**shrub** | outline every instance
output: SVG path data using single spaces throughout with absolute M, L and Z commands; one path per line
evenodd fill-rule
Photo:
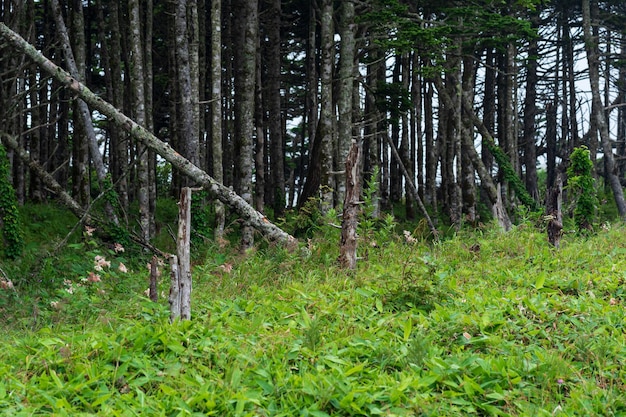
M 592 229 L 592 225 L 595 217 L 598 203 L 595 186 L 595 181 L 592 175 L 593 164 L 590 158 L 590 150 L 585 146 L 575 148 L 570 156 L 570 164 L 567 170 L 568 180 L 567 189 L 571 192 L 571 196 L 574 206 L 574 219 L 579 231 L 588 231 Z

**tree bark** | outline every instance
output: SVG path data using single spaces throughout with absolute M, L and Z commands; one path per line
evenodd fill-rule
M 554 186 L 548 188 L 546 200 L 546 213 L 548 221 L 547 228 L 548 242 L 558 249 L 559 247 L 563 229 L 561 205 L 562 201 L 562 188 L 563 188 L 561 176 L 559 175 Z
M 213 0 L 211 3 L 211 56 L 210 60 L 211 72 L 211 138 L 212 160 L 213 176 L 217 182 L 223 183 L 224 177 L 223 173 L 222 150 L 222 69 L 222 38 L 221 34 L 222 0 Z M 221 201 L 216 200 L 214 209 L 215 211 L 215 229 L 214 234 L 215 240 L 219 242 L 223 239 L 225 224 L 225 207 Z
M 53 63 L 40 53 L 20 36 L 0 22 L 0 37 L 7 41 L 15 50 L 26 55 L 71 92 L 79 96 L 88 104 L 106 116 L 114 123 L 128 132 L 135 138 L 157 153 L 186 175 L 191 177 L 207 190 L 210 194 L 231 207 L 244 219 L 269 239 L 290 246 L 296 243 L 295 239 L 272 223 L 264 216 L 255 210 L 244 200 L 231 190 L 220 183 L 175 151 L 166 143 L 157 138 L 143 127 L 118 110 L 113 106 L 99 97 L 65 71 Z
M 268 120 L 270 159 L 270 174 L 273 194 L 269 196 L 276 219 L 284 216 L 286 199 L 285 194 L 285 163 L 281 100 L 281 5 L 281 0 L 268 0 L 268 11 L 270 20 L 268 26 L 268 46 L 267 69 L 268 75 L 267 86 L 269 98 L 268 103 Z
M 86 133 L 89 150 L 101 191 L 105 193 L 107 169 L 104 164 L 102 155 L 100 151 L 99 146 L 91 116 L 91 112 L 88 106 L 84 101 L 79 99 L 77 103 L 79 111 L 79 116 L 82 121 L 82 125 Z M 76 79 L 80 81 L 84 81 L 85 75 L 80 73 L 72 51 L 68 34 L 62 15 L 62 12 L 58 0 L 52 0 L 51 2 L 57 30 L 62 40 L 62 46 L 65 60 L 69 68 L 69 73 Z M 107 214 L 115 224 L 119 223 L 118 219 L 110 203 L 111 202 L 105 201 L 105 209 Z M 82 7 L 79 2 L 79 7 Z
M 353 114 L 353 102 L 355 55 L 356 43 L 354 29 L 355 7 L 354 0 L 343 0 L 340 7 L 340 28 L 341 34 L 339 72 L 339 90 L 337 99 L 338 117 L 335 159 L 336 171 L 344 170 L 346 168 L 348 153 L 355 147 L 352 142 Z M 337 201 L 348 201 L 347 194 L 348 181 L 347 172 L 343 175 L 339 174 L 335 177 Z
M 321 96 L 318 139 L 321 143 L 320 152 L 321 160 L 320 164 L 321 168 L 321 181 L 320 179 L 322 212 L 325 212 L 334 207 L 334 200 L 333 198 L 335 183 L 332 173 L 333 167 L 333 105 L 333 95 L 332 74 L 334 58 L 334 49 L 333 0 L 321 0 L 321 25 L 320 29 L 321 45 L 321 59 L 320 74 Z
M 131 31 L 130 34 L 130 47 L 132 54 L 131 77 L 131 84 L 132 90 L 134 115 L 138 125 L 145 126 L 146 120 L 145 95 L 144 82 L 144 58 L 141 34 L 141 21 L 138 0 L 130 0 L 128 6 Z M 150 212 L 149 193 L 149 165 L 147 148 L 143 142 L 137 143 L 137 174 L 138 186 L 137 199 L 139 204 L 140 224 L 142 236 L 146 241 L 150 241 L 150 229 L 152 213 Z
M 358 217 L 360 210 L 360 195 L 361 187 L 359 167 L 360 167 L 361 145 L 356 140 L 352 140 L 352 144 L 345 164 L 346 180 L 345 197 L 343 211 L 339 262 L 342 267 L 346 269 L 355 269 L 357 262 L 357 239 Z
M 191 320 L 191 303 L 192 281 L 190 258 L 191 219 L 191 200 L 192 190 L 188 187 L 184 187 L 181 191 L 179 206 L 177 245 L 178 275 L 178 285 L 180 301 L 180 308 L 179 317 L 183 320 Z M 176 314 L 173 310 L 171 314 Z
M 535 137 L 537 129 L 535 120 L 537 111 L 536 100 L 537 102 L 538 70 L 539 49 L 537 39 L 531 39 L 529 42 L 529 47 L 526 67 L 527 73 L 525 93 L 523 121 L 523 140 L 526 189 L 535 200 L 539 200 L 539 196 L 537 172 L 537 154 Z M 534 28 L 538 27 L 539 12 L 533 12 L 531 16 L 531 22 Z
M 626 202 L 620 180 L 616 172 L 612 145 L 600 93 L 599 80 L 599 58 L 598 41 L 592 32 L 592 27 L 590 5 L 590 0 L 582 0 L 584 42 L 589 69 L 589 79 L 592 95 L 592 116 L 599 131 L 602 145 L 605 164 L 605 174 L 608 179 L 616 204 L 620 217 L 626 221 Z M 594 3 L 594 8 L 598 5 Z
M 258 0 L 240 0 L 241 7 L 238 17 L 234 20 L 239 22 L 242 30 L 238 44 L 238 48 L 235 52 L 235 59 L 238 70 L 235 75 L 235 117 L 236 121 L 235 134 L 235 148 L 237 153 L 235 189 L 248 204 L 253 204 L 252 172 L 254 142 L 253 138 L 254 130 L 254 100 L 258 28 Z M 240 248 L 242 252 L 251 248 L 254 244 L 254 234 L 250 224 L 244 223 L 241 230 L 242 234 Z

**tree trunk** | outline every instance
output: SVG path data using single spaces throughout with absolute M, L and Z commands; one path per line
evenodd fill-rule
M 477 220 L 476 205 L 476 195 L 475 170 L 471 161 L 469 146 L 473 146 L 474 136 L 472 120 L 468 118 L 462 118 L 461 125 L 461 176 L 462 210 L 466 221 L 475 224 Z M 463 59 L 462 92 L 462 99 L 473 102 L 474 98 L 475 80 L 475 76 L 476 68 L 474 64 L 475 60 L 473 56 L 468 56 Z
M 133 95 L 133 106 L 136 123 L 141 126 L 145 126 L 146 120 L 145 95 L 144 80 L 144 58 L 141 33 L 142 26 L 141 21 L 138 0 L 129 0 L 130 38 L 130 48 L 132 52 L 131 79 L 131 83 Z M 140 222 L 141 234 L 144 240 L 149 241 L 151 236 L 150 235 L 152 213 L 150 212 L 149 193 L 149 165 L 147 147 L 141 142 L 137 144 L 137 175 L 138 185 L 137 198 L 139 205 Z
M 360 210 L 360 196 L 361 188 L 359 166 L 360 168 L 361 146 L 356 140 L 352 140 L 351 148 L 347 157 L 345 166 L 346 178 L 346 189 L 343 210 L 339 263 L 344 269 L 355 269 L 357 261 L 357 239 L 358 217 Z
M 563 186 L 560 174 L 557 178 L 555 186 L 548 188 L 546 200 L 546 212 L 548 220 L 547 228 L 548 242 L 558 249 L 560 246 L 560 239 L 562 235 L 563 224 L 562 223 L 562 213 L 561 209 L 562 201 L 562 190 Z
M 254 160 L 255 185 L 254 190 L 254 206 L 257 211 L 264 212 L 266 200 L 266 189 L 268 192 L 268 197 L 271 197 L 267 186 L 271 186 L 271 177 L 268 182 L 268 170 L 272 169 L 271 165 L 267 163 L 268 152 L 266 152 L 267 137 L 266 121 L 264 105 L 264 88 L 262 72 L 261 47 L 259 40 L 257 40 L 258 44 L 256 49 L 257 57 L 255 61 L 255 81 L 254 116 L 256 135 L 255 133 Z
M 355 57 L 356 43 L 354 29 L 355 7 L 354 0 L 343 0 L 339 11 L 341 39 L 339 54 L 340 58 L 338 74 L 339 78 L 339 89 L 337 97 L 338 118 L 335 159 L 336 171 L 342 171 L 346 168 L 348 154 L 355 146 L 352 140 L 353 116 L 353 101 Z M 338 173 L 335 177 L 337 201 L 348 201 L 347 194 L 348 180 L 346 171 L 344 175 Z
M 222 52 L 221 19 L 222 15 L 221 0 L 212 0 L 211 5 L 211 56 L 210 60 L 211 70 L 211 140 L 213 176 L 217 182 L 223 183 L 222 142 L 223 133 L 222 128 Z M 215 240 L 219 242 L 223 239 L 225 223 L 225 208 L 221 201 L 215 200 L 215 230 L 214 234 Z
M 184 187 L 181 191 L 179 206 L 178 231 L 177 238 L 177 278 L 176 282 L 172 278 L 172 286 L 170 289 L 170 302 L 171 308 L 170 317 L 172 321 L 178 318 L 185 320 L 191 320 L 191 303 L 192 281 L 190 258 L 191 218 L 191 198 L 192 190 L 188 187 Z M 175 294 L 178 299 L 173 299 Z
M 236 166 L 236 178 L 235 188 L 244 200 L 249 204 L 253 204 L 253 193 L 252 176 L 254 156 L 254 112 L 258 24 L 258 0 L 241 0 L 241 6 L 236 21 L 240 21 L 241 32 L 239 36 L 238 49 L 235 50 L 235 59 L 238 70 L 235 75 L 235 115 L 236 125 L 235 134 Z M 242 227 L 242 235 L 240 248 L 242 252 L 252 248 L 254 241 L 254 234 L 250 225 L 246 223 Z
M 79 99 L 77 103 L 81 120 L 81 125 L 85 130 L 89 150 L 101 191 L 105 193 L 107 171 L 103 161 L 91 116 L 91 112 L 88 106 L 84 101 Z M 69 69 L 70 74 L 76 79 L 81 82 L 85 80 L 84 68 L 80 71 L 74 58 L 67 30 L 62 16 L 62 12 L 58 0 L 52 0 L 51 4 L 55 18 L 55 22 L 57 30 L 62 40 L 62 48 L 64 53 L 64 57 Z M 118 220 L 110 201 L 105 201 L 105 209 L 107 214 L 115 224 L 118 224 Z M 82 16 L 82 5 L 78 2 L 78 7 L 81 11 L 75 11 L 77 14 Z M 80 23 L 83 19 L 78 19 Z M 78 30 L 84 30 L 79 27 Z
M 91 106 L 109 118 L 109 120 L 127 131 L 135 138 L 157 153 L 186 175 L 189 176 L 202 186 L 212 195 L 231 207 L 246 221 L 262 233 L 270 240 L 289 245 L 293 245 L 297 240 L 272 223 L 264 216 L 252 208 L 246 201 L 203 171 L 171 148 L 167 143 L 163 142 L 110 104 L 97 96 L 90 90 L 66 72 L 45 57 L 16 33 L 12 31 L 4 24 L 0 22 L 0 37 L 7 41 L 15 50 L 26 55 L 32 60 L 41 66 L 41 68 L 73 93 L 80 97 Z
M 538 71 L 539 48 L 537 39 L 532 38 L 529 42 L 528 56 L 526 66 L 527 74 L 526 81 L 523 122 L 523 140 L 526 189 L 533 198 L 538 201 L 539 197 L 537 170 L 537 155 L 535 138 L 536 132 L 536 121 L 535 121 L 537 110 L 536 103 L 537 99 Z M 531 14 L 531 21 L 534 28 L 538 27 L 539 12 Z
M 320 73 L 321 95 L 321 105 L 319 123 L 320 156 L 321 178 L 320 182 L 321 192 L 322 213 L 335 206 L 333 196 L 335 187 L 335 183 L 332 172 L 333 170 L 333 140 L 334 136 L 333 131 L 333 64 L 335 56 L 334 49 L 333 0 L 321 0 L 321 26 L 320 30 L 321 44 L 321 58 Z
M 285 168 L 284 143 L 282 122 L 281 93 L 281 0 L 268 0 L 269 21 L 267 30 L 268 42 L 267 72 L 268 76 L 267 84 L 268 96 L 268 120 L 271 182 L 273 190 L 270 199 L 276 219 L 284 216 L 286 199 L 285 194 Z
M 390 147 L 392 155 L 395 160 L 398 164 L 401 173 L 403 174 L 409 190 L 413 199 L 417 202 L 418 206 L 422 213 L 435 239 L 439 238 L 438 232 L 419 196 L 418 190 L 416 188 L 411 177 L 410 176 L 403 163 L 400 155 L 397 148 L 389 136 L 385 136 Z
M 606 170 L 605 172 L 612 190 L 618 211 L 621 218 L 626 220 L 626 202 L 620 180 L 615 170 L 615 164 L 612 145 L 600 93 L 599 80 L 599 67 L 600 63 L 599 59 L 598 40 L 592 33 L 592 27 L 590 7 L 590 0 L 582 0 L 584 42 L 589 69 L 589 79 L 592 95 L 592 115 L 600 134 Z M 598 6 L 594 1 L 594 7 Z
M 175 23 L 176 55 L 178 91 L 180 99 L 178 113 L 180 130 L 180 145 L 181 153 L 192 163 L 199 166 L 199 132 L 197 112 L 198 100 L 198 91 L 191 86 L 197 87 L 197 73 L 192 73 L 191 60 L 197 61 L 197 56 L 192 58 L 190 50 L 190 40 L 198 22 L 188 21 L 188 0 L 179 0 L 176 4 Z M 190 4 L 194 0 L 189 0 Z

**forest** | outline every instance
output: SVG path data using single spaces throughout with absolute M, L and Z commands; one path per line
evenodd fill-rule
M 626 3 L 622 0 L 199 0 L 0 0 L 0 344 L 0 412 L 6 415 L 51 415 L 414 416 L 600 416 L 625 414 L 626 231 Z M 189 255 L 183 274 L 193 275 L 192 313 L 174 318 L 172 302 L 176 256 Z
M 361 187 L 372 179 L 380 184 L 375 201 L 377 213 L 395 210 L 407 220 L 425 218 L 452 227 L 490 221 L 494 204 L 502 200 L 501 223 L 514 222 L 520 205 L 532 209 L 544 204 L 546 190 L 555 185 L 560 172 L 565 180 L 570 153 L 581 145 L 590 150 L 594 176 L 602 179 L 620 218 L 626 216 L 622 186 L 626 164 L 626 128 L 623 2 L 520 1 L 475 3 L 383 0 L 361 1 L 227 1 L 129 2 L 2 1 L 0 20 L 55 64 L 221 184 L 231 189 L 259 212 L 275 220 L 315 199 L 323 211 L 343 207 L 346 193 L 346 159 L 352 143 L 359 149 L 357 182 Z M 16 148 L 7 145 L 11 183 L 19 205 L 56 198 L 50 188 L 18 154 L 23 149 L 80 207 L 88 207 L 98 195 L 110 195 L 106 218 L 119 220 L 122 226 L 136 228 L 131 218 L 139 218 L 138 234 L 148 241 L 156 234 L 155 205 L 160 196 L 178 197 L 181 186 L 199 184 L 131 134 L 124 126 L 82 101 L 58 79 L 4 37 L 0 62 L 3 141 L 12 138 Z M 223 234 L 225 211 L 219 200 L 213 207 L 215 237 Z M 247 223 L 242 225 L 242 249 L 254 246 L 254 235 Z

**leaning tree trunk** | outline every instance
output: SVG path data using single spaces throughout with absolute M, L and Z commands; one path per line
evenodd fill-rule
M 82 120 L 82 125 L 85 130 L 91 156 L 99 185 L 102 191 L 105 192 L 107 171 L 100 152 L 97 138 L 91 117 L 91 112 L 87 104 L 82 100 L 78 100 L 77 104 L 79 111 L 79 116 Z M 69 68 L 71 75 L 80 81 L 84 80 L 84 75 L 79 70 L 73 54 L 67 30 L 62 16 L 62 12 L 58 0 L 52 0 L 51 4 L 53 11 L 57 30 L 62 40 L 62 47 L 65 60 Z M 111 218 L 114 223 L 118 224 L 118 220 L 110 201 L 105 201 L 105 208 L 107 215 Z
M 189 176 L 206 189 L 210 194 L 229 206 L 235 211 L 246 221 L 270 240 L 289 245 L 295 244 L 297 240 L 272 223 L 263 215 L 255 210 L 243 199 L 229 188 L 217 181 L 195 165 L 175 151 L 166 143 L 160 140 L 151 133 L 110 104 L 99 97 L 72 76 L 45 57 L 19 35 L 0 22 L 0 37 L 6 41 L 17 51 L 26 55 L 69 90 L 80 97 L 88 104 L 109 118 L 111 122 L 121 127 L 128 132 L 135 138 L 164 158 L 185 175 Z
M 589 70 L 589 78 L 592 95 L 592 107 L 593 117 L 600 134 L 603 151 L 607 177 L 611 187 L 619 214 L 622 219 L 626 219 L 626 204 L 620 180 L 615 171 L 615 163 L 611 141 L 600 95 L 599 78 L 599 54 L 597 42 L 597 38 L 592 34 L 591 23 L 590 0 L 583 0 L 582 4 L 583 18 L 584 43 L 587 55 Z

